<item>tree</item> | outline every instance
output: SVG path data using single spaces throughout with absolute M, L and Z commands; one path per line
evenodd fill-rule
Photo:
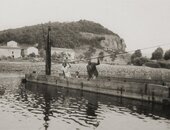
M 131 61 L 133 64 L 133 60 L 138 57 L 138 58 L 141 57 L 142 57 L 142 55 L 141 50 L 136 50 L 131 56 Z
M 164 59 L 167 60 L 169 60 L 170 58 L 170 49 L 166 51 L 164 55 Z
M 160 47 L 158 47 L 152 54 L 152 55 L 151 59 L 154 60 L 159 60 L 163 58 L 163 49 Z

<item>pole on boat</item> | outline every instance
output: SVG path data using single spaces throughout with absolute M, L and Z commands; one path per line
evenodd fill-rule
M 52 27 L 48 26 L 48 32 L 47 39 L 46 52 L 46 69 L 45 67 L 46 71 L 46 75 L 51 75 L 51 47 L 50 34 L 51 28 Z

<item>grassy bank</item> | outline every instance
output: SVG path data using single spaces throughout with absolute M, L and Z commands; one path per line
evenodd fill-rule
M 102 64 L 97 67 L 99 72 L 99 75 L 102 76 L 120 77 L 125 78 L 144 79 L 159 80 L 163 80 L 170 81 L 170 70 L 157 68 L 152 68 L 141 66 L 131 66 L 123 65 L 125 66 L 115 65 Z M 0 72 L 3 73 L 3 72 L 8 73 L 19 73 L 21 74 L 32 73 L 34 70 L 36 73 L 43 74 L 45 73 L 45 64 L 42 62 L 0 62 Z M 79 71 L 80 75 L 87 75 L 86 68 L 86 64 L 82 64 L 72 64 L 71 67 L 70 71 L 74 74 L 77 71 Z M 61 73 L 61 64 L 52 64 L 52 75 L 54 75 L 58 73 Z

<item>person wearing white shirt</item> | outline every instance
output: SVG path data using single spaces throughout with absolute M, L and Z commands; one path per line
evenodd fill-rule
M 62 65 L 62 69 L 64 77 L 64 78 L 71 77 L 70 71 L 71 65 L 68 63 L 64 62 Z

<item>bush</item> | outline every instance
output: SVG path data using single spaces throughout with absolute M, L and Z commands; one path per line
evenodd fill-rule
M 148 62 L 148 59 L 144 57 L 138 57 L 132 60 L 134 61 L 132 62 L 134 65 L 141 66 L 147 62 Z
M 29 53 L 28 57 L 32 57 L 32 58 L 36 57 L 35 53 L 34 52 L 30 54 Z
M 170 63 L 169 63 L 166 61 L 160 61 L 158 62 L 162 69 L 163 68 L 170 69 Z
M 166 51 L 164 55 L 164 59 L 167 60 L 169 60 L 170 58 L 170 49 Z
M 150 58 L 153 60 L 159 60 L 163 58 L 163 49 L 159 47 L 160 48 L 158 48 L 152 53 L 152 57 Z
M 145 63 L 145 67 L 146 66 L 153 68 L 161 68 L 160 64 L 156 62 L 149 62 Z

